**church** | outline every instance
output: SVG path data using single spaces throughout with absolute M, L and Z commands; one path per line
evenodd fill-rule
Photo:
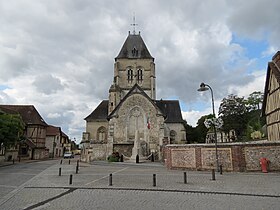
M 142 160 L 148 159 L 152 154 L 158 160 L 162 160 L 162 148 L 168 144 L 182 144 L 186 143 L 186 133 L 185 122 L 182 117 L 179 100 L 156 100 L 156 77 L 155 60 L 151 55 L 140 34 L 136 34 L 134 30 L 133 33 L 129 33 L 119 53 L 115 59 L 113 81 L 109 91 L 108 99 L 101 101 L 99 105 L 85 118 L 86 124 L 86 132 L 83 132 L 82 143 L 82 150 L 81 159 L 88 162 L 94 160 L 105 160 L 114 153 L 122 154 L 124 159 L 134 161 L 137 155 Z

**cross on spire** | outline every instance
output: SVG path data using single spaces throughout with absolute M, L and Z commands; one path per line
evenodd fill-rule
M 138 24 L 135 23 L 135 14 L 134 12 L 133 19 L 133 23 L 130 25 L 133 26 L 133 34 L 135 35 L 136 34 L 135 29 L 135 28 Z

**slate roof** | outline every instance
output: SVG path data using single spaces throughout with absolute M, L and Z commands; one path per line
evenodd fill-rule
M 85 118 L 86 121 L 95 120 L 101 120 L 110 119 L 122 104 L 129 96 L 135 92 L 139 93 L 143 95 L 149 99 L 152 104 L 160 110 L 158 111 L 163 114 L 166 123 L 183 123 L 184 121 L 182 118 L 182 116 L 179 101 L 177 100 L 151 100 L 138 84 L 135 84 L 131 89 L 116 107 L 111 113 L 108 117 L 108 105 L 109 101 L 107 100 L 103 100 L 99 105 L 90 115 Z
M 143 40 L 139 32 L 139 34 L 129 34 L 122 47 L 118 55 L 115 59 L 115 60 L 121 58 L 127 58 L 131 59 L 140 58 L 145 58 L 154 59 L 149 52 Z
M 22 118 L 24 123 L 27 124 L 33 124 L 47 126 L 47 124 L 40 115 L 36 109 L 33 105 L 0 105 L 0 109 L 5 109 L 14 111 L 20 114 Z
M 155 102 L 156 104 L 165 116 L 165 122 L 168 123 L 183 123 L 184 121 L 182 118 L 182 116 L 179 101 L 177 100 L 156 100 Z
M 107 100 L 103 100 L 91 114 L 87 116 L 84 120 L 88 121 L 93 120 L 107 120 L 108 112 L 108 105 L 109 101 Z
M 110 114 L 108 117 L 109 120 L 119 108 L 126 99 L 131 95 L 135 93 L 139 93 L 145 97 L 153 104 L 154 104 L 154 106 L 158 108 L 154 102 L 144 91 L 140 86 L 136 83 L 124 97 L 118 104 L 115 108 Z M 161 112 L 161 110 L 158 111 Z
M 265 86 L 264 93 L 264 97 L 262 107 L 262 116 L 265 116 L 266 103 L 267 101 L 268 93 L 269 89 L 268 91 L 270 80 L 270 75 L 273 74 L 274 74 L 278 83 L 280 84 L 280 66 L 277 66 L 275 62 L 270 62 L 268 63 L 267 72 Z M 276 57 L 280 55 L 280 51 L 279 51 L 273 56 L 273 60 L 277 58 Z

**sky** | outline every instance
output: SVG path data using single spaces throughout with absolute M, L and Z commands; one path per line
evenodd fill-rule
M 267 65 L 274 55 L 280 48 L 280 12 L 280 0 L 236 0 L 232 1 L 228 0 L 171 0 L 54 0 L 0 0 L 0 104 L 33 104 L 46 122 L 51 125 L 60 126 L 65 133 L 72 139 L 81 140 L 86 124 L 84 118 L 90 114 L 102 100 L 108 98 L 108 91 L 112 83 L 114 59 L 118 54 L 127 36 L 129 31 L 133 31 L 132 22 L 135 14 L 136 32 L 141 31 L 141 35 L 155 60 L 156 68 L 156 85 L 157 99 L 173 99 L 180 100 L 183 118 L 192 126 L 196 126 L 197 120 L 202 116 L 212 113 L 211 95 L 209 91 L 203 92 L 196 91 L 202 81 L 212 87 L 214 95 L 215 109 L 217 114 L 221 100 L 231 94 L 235 94 L 241 97 L 246 97 L 254 91 L 263 91 L 264 87 Z

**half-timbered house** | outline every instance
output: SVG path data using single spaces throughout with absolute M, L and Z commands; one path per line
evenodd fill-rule
M 273 57 L 271 62 L 268 63 L 266 80 L 264 94 L 264 99 L 262 109 L 262 116 L 266 116 L 267 130 L 268 140 L 271 141 L 279 141 L 280 139 L 280 51 L 278 51 Z

